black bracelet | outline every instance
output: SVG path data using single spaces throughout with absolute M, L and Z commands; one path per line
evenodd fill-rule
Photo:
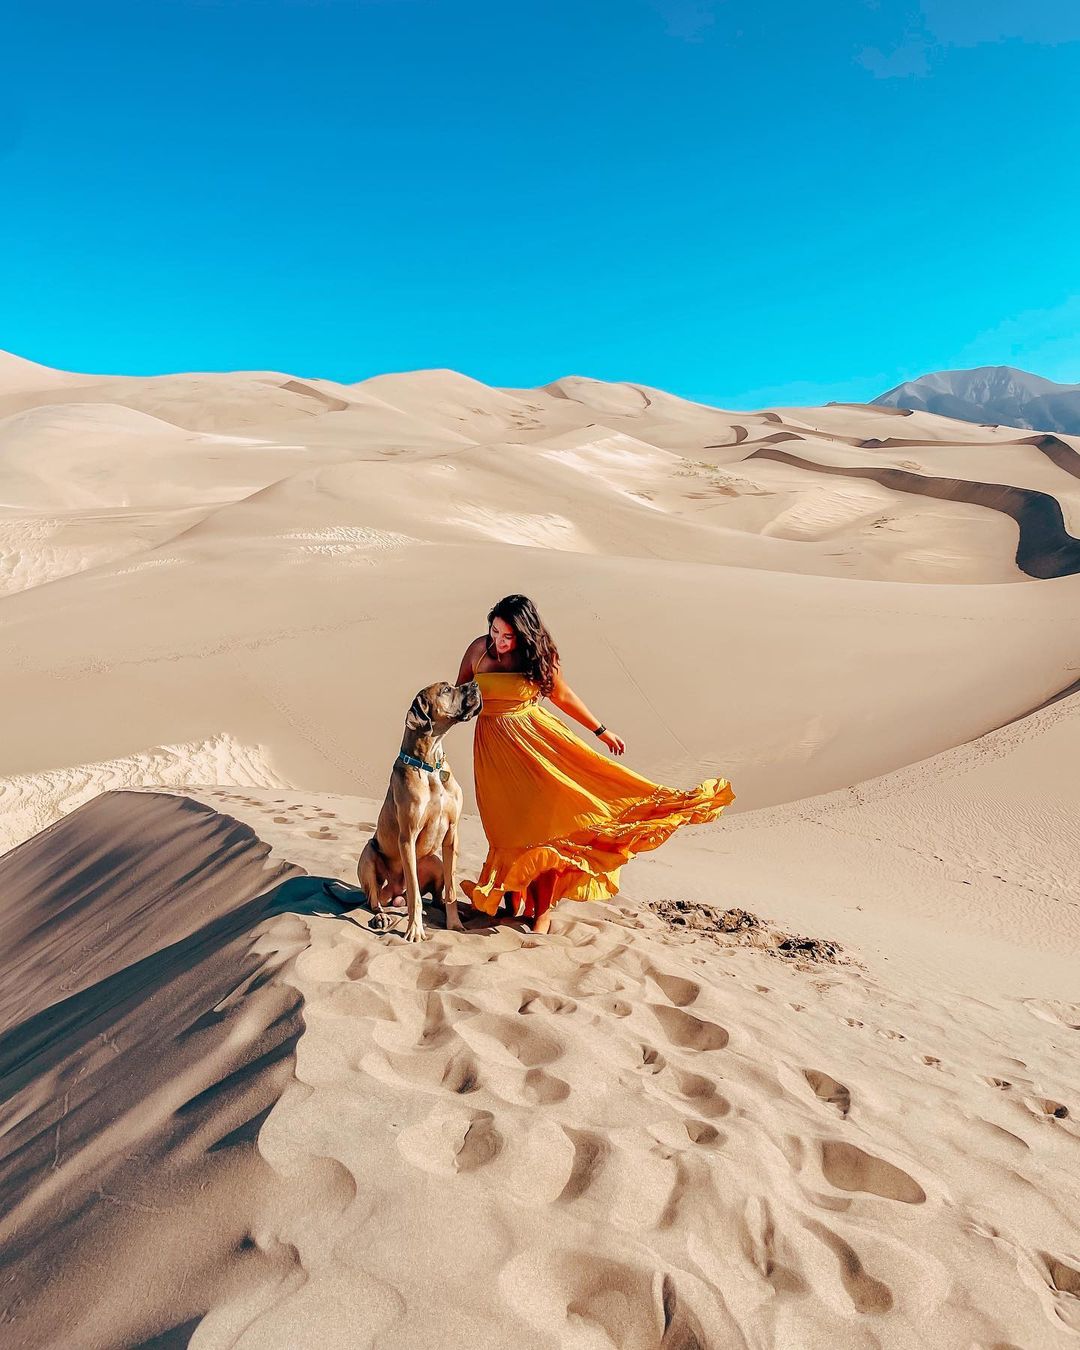
M 598 736 L 607 729 L 605 724 L 600 724 L 594 731 L 594 735 Z

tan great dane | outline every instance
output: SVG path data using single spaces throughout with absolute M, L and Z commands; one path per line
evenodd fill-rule
M 440 681 L 419 691 L 407 712 L 401 749 L 391 771 L 390 781 L 374 833 L 359 858 L 357 877 L 374 915 L 371 927 L 383 930 L 390 923 L 383 904 L 399 896 L 403 886 L 407 904 L 406 942 L 417 942 L 425 938 L 421 900 L 421 889 L 429 889 L 445 906 L 447 928 L 460 931 L 462 926 L 457 907 L 456 858 L 463 793 L 443 756 L 442 737 L 453 726 L 477 716 L 483 700 L 475 679 L 459 686 Z

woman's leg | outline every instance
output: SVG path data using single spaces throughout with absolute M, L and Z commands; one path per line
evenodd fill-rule
M 532 922 L 532 931 L 537 934 L 544 934 L 550 930 L 551 912 L 551 899 L 539 899 Z
M 554 872 L 544 872 L 530 883 L 530 895 L 533 902 L 532 906 L 527 908 L 527 912 L 531 913 L 531 928 L 534 933 L 543 934 L 550 930 L 552 899 L 555 876 Z

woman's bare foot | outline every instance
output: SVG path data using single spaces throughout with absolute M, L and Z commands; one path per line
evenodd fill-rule
M 537 902 L 536 912 L 531 922 L 531 932 L 538 934 L 544 934 L 550 930 L 551 914 L 551 902 L 542 899 Z

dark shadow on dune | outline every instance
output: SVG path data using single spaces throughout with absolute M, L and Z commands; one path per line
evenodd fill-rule
M 0 1035 L 0 1106 L 10 1100 L 30 1079 L 103 1036 L 151 999 L 161 1000 L 171 986 L 198 967 L 203 973 L 212 969 L 222 950 L 250 935 L 257 924 L 278 914 L 331 913 L 330 905 L 320 888 L 316 900 L 310 893 L 322 885 L 307 877 L 285 884 L 218 919 L 191 936 L 152 954 L 68 999 L 57 1002 Z M 248 996 L 257 993 L 261 983 L 255 978 L 263 963 L 263 957 L 254 957 L 229 966 L 222 984 L 211 981 L 200 986 L 200 1001 L 215 1004 L 246 982 Z M 204 1013 L 189 1025 L 182 1016 L 169 1024 L 169 1034 L 178 1044 L 196 1030 L 211 1030 L 226 1021 L 227 1013 L 213 1018 Z M 10 1156 L 10 1140 L 6 1136 L 0 1145 L 0 1180 L 6 1156 Z M 12 1203 L 12 1193 L 4 1186 L 4 1201 Z
M 994 448 L 1018 445 L 1030 445 L 1042 452 L 1056 467 L 1076 478 L 1080 478 L 1080 454 L 1059 437 L 1050 433 L 1040 433 L 1017 440 L 989 442 Z M 938 440 L 930 442 L 897 437 L 869 438 L 853 441 L 848 438 L 833 437 L 869 449 L 916 449 L 946 447 L 974 448 L 980 442 L 967 440 L 950 441 Z
M 1030 444 L 1037 448 L 1053 462 L 1055 466 L 1074 477 L 1080 479 L 1080 454 L 1057 436 L 1050 433 L 1042 433 L 1029 437 L 1009 444 Z
M 182 1324 L 177 1325 L 162 1333 L 133 1346 L 131 1350 L 185 1350 L 191 1339 L 201 1318 L 194 1318 Z
M 873 480 L 896 491 L 933 498 L 963 502 L 995 510 L 1011 517 L 1019 526 L 1019 540 L 1015 557 L 1017 566 L 1028 575 L 1042 580 L 1080 573 L 1080 542 L 1066 531 L 1060 505 L 1053 496 L 1030 489 L 951 478 L 932 477 L 899 469 L 824 464 L 797 456 L 770 446 L 753 451 L 747 458 L 767 458 L 819 473 Z
M 286 1088 L 295 1083 L 295 1046 L 303 1030 L 303 998 L 279 971 L 308 944 L 307 916 L 343 914 L 315 879 L 289 864 L 266 865 L 269 848 L 248 826 L 188 798 L 169 794 L 110 792 L 97 797 L 0 860 L 0 912 L 7 928 L 0 963 L 8 1025 L 0 1037 L 0 1312 L 5 1350 L 73 1343 L 97 1344 L 181 1346 L 210 1306 L 228 1296 L 302 1277 L 294 1248 L 280 1241 L 265 1250 L 250 1241 L 269 1205 L 292 1184 L 274 1174 L 257 1147 L 259 1131 Z M 20 983 L 29 991 L 21 1018 L 14 1020 Z
M 702 449 L 727 449 L 745 442 L 748 438 L 748 430 L 745 426 L 733 424 L 730 429 L 734 434 L 734 440 L 726 442 L 705 444 Z
M 1029 445 L 1039 450 L 1058 468 L 1073 477 L 1080 479 L 1080 453 L 1053 433 L 1038 433 L 1018 440 L 990 442 L 995 447 Z M 870 438 L 849 442 L 868 449 L 913 449 L 947 447 L 957 447 L 972 448 L 980 443 L 968 440 L 950 441 L 938 440 L 931 442 L 894 437 Z M 833 438 L 845 441 L 849 438 Z

